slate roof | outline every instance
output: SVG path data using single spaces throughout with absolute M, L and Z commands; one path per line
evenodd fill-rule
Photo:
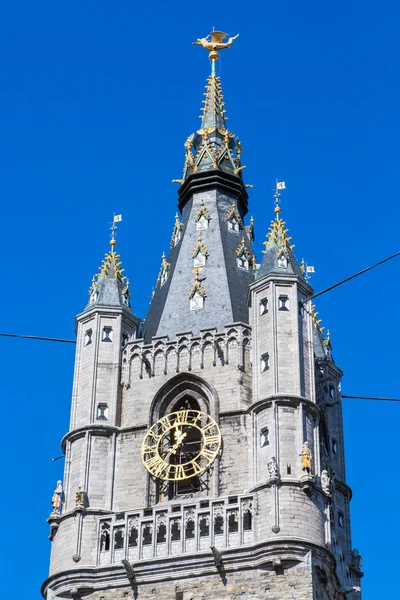
M 163 285 L 158 278 L 156 289 L 144 325 L 143 332 L 146 342 L 150 342 L 152 337 L 166 335 L 172 340 L 178 332 L 191 331 L 197 335 L 202 328 L 213 327 L 222 328 L 226 325 L 237 321 L 248 322 L 247 292 L 249 283 L 254 280 L 254 263 L 250 237 L 243 223 L 243 209 L 234 194 L 220 189 L 210 189 L 193 193 L 184 206 L 182 215 L 183 227 L 181 239 L 171 250 L 166 260 L 169 266 L 167 280 Z M 202 231 L 202 241 L 206 247 L 208 254 L 206 264 L 199 274 L 199 279 L 205 291 L 204 309 L 198 310 L 190 310 L 189 293 L 195 280 L 193 252 L 198 240 L 195 217 L 198 210 L 203 204 L 210 214 L 209 227 Z M 244 236 L 245 245 L 250 257 L 247 270 L 238 266 L 236 253 Z M 240 216 L 238 231 L 231 231 L 226 217 L 233 203 Z
M 124 271 L 120 257 L 115 251 L 116 240 L 112 239 L 110 243 L 111 247 L 110 251 L 106 253 L 98 272 L 92 279 L 92 284 L 89 290 L 90 299 L 84 310 L 86 311 L 96 306 L 113 307 L 123 307 L 131 313 L 130 300 L 129 280 L 123 275 Z
M 263 252 L 264 255 L 259 269 L 257 273 L 257 279 L 265 276 L 271 273 L 280 274 L 286 273 L 303 277 L 303 272 L 296 259 L 293 252 L 294 245 L 291 245 L 291 238 L 287 234 L 286 224 L 280 217 L 281 210 L 279 206 L 276 206 L 275 211 L 276 217 L 271 223 L 267 236 L 265 244 L 266 248 Z

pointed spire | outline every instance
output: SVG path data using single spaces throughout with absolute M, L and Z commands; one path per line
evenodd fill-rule
M 194 44 L 199 45 L 208 50 L 212 68 L 211 73 L 207 80 L 201 111 L 201 126 L 196 134 L 191 134 L 184 143 L 185 149 L 185 161 L 182 178 L 172 181 L 183 184 L 188 177 L 194 173 L 215 170 L 220 170 L 242 178 L 242 171 L 245 167 L 241 165 L 242 146 L 240 140 L 231 132 L 227 128 L 227 119 L 223 93 L 220 78 L 216 74 L 216 62 L 218 58 L 218 51 L 229 47 L 237 36 L 231 38 L 226 42 L 222 42 L 228 35 L 222 32 L 213 31 L 207 38 L 198 39 Z
M 111 229 L 110 250 L 105 256 L 99 268 L 98 272 L 92 279 L 92 283 L 89 291 L 90 299 L 85 311 L 97 305 L 106 306 L 123 306 L 130 309 L 130 297 L 129 280 L 123 275 L 124 271 L 120 257 L 120 255 L 116 253 L 115 249 L 117 242 L 115 238 L 117 226 L 114 224 L 122 220 L 121 215 L 114 215 Z
M 265 245 L 264 256 L 259 270 L 257 274 L 257 278 L 262 277 L 272 272 L 277 273 L 282 273 L 286 272 L 290 274 L 302 275 L 302 271 L 298 264 L 292 251 L 295 246 L 291 242 L 292 238 L 288 234 L 285 221 L 281 218 L 280 195 L 279 191 L 286 188 L 285 182 L 278 182 L 277 179 L 274 197 L 275 197 L 275 219 L 271 221 L 270 227 L 266 237 Z

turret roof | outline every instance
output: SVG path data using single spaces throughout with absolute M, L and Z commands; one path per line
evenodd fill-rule
M 292 238 L 288 236 L 288 229 L 286 229 L 286 223 L 280 218 L 281 209 L 278 203 L 275 208 L 275 213 L 276 217 L 271 222 L 266 241 L 264 242 L 265 248 L 263 252 L 264 256 L 262 260 L 261 265 L 257 273 L 257 278 L 261 278 L 271 273 L 287 273 L 300 276 L 303 275 L 301 268 L 298 264 L 293 252 L 294 245 L 290 243 Z
M 93 278 L 89 292 L 90 298 L 85 310 L 88 310 L 96 306 L 119 307 L 124 307 L 131 312 L 130 303 L 130 297 L 129 280 L 123 275 L 124 271 L 120 257 L 120 255 L 116 253 L 115 248 L 116 244 L 115 235 L 116 226 L 113 223 L 110 244 L 110 251 L 106 253 L 97 273 Z

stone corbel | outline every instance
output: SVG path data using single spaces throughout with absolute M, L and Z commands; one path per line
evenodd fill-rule
M 134 581 L 135 579 L 135 575 L 133 566 L 128 560 L 124 559 L 121 562 L 125 570 L 127 576 L 130 581 Z
M 50 526 L 50 530 L 49 541 L 53 541 L 59 527 L 59 520 L 60 514 L 56 512 L 52 512 L 47 520 Z
M 272 562 L 272 566 L 276 573 L 282 572 L 283 568 L 281 557 L 276 557 Z
M 312 492 L 311 491 L 315 484 L 315 477 L 312 475 L 308 474 L 304 474 L 300 479 L 300 483 L 303 491 L 306 493 Z
M 215 564 L 218 570 L 222 570 L 223 568 L 223 564 L 221 552 L 214 546 L 212 546 L 210 547 L 212 552 Z

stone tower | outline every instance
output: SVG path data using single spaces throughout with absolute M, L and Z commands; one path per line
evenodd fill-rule
M 227 129 L 221 83 L 214 70 L 219 50 L 225 47 L 225 34 L 215 32 L 197 43 L 210 50 L 212 69 L 206 87 L 201 128 L 185 141 L 185 162 L 169 255 L 163 255 L 155 292 L 143 326 L 131 311 L 128 284 L 116 252 L 113 228 L 111 247 L 91 285 L 89 303 L 77 319 L 77 343 L 70 429 L 61 442 L 66 458 L 64 480 L 57 483 L 49 522 L 52 544 L 50 575 L 41 588 L 45 599 L 121 600 L 125 598 L 177 600 L 268 599 L 329 600 L 360 597 L 361 559 L 357 550 L 352 550 L 349 505 L 352 493 L 346 482 L 340 388 L 341 372 L 332 358 L 329 335 L 325 339 L 311 299 L 312 293 L 304 267 L 298 265 L 281 213 L 277 183 L 275 215 L 267 235 L 262 259 L 258 265 L 252 247 L 254 232 L 252 220 L 245 226 L 248 203 L 247 186 L 243 183 L 240 139 Z

